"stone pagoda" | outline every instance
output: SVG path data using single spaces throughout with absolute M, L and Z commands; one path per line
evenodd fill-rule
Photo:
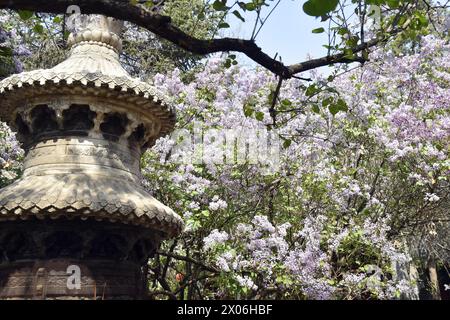
M 51 69 L 30 71 L 14 75 L 0 82 L 0 118 L 12 127 L 26 152 L 23 176 L 16 182 L 0 190 L 0 299 L 140 299 L 146 296 L 147 262 L 163 240 L 177 235 L 182 231 L 183 223 L 180 217 L 145 191 L 141 185 L 140 155 L 154 144 L 156 139 L 172 131 L 175 123 L 175 116 L 165 97 L 155 88 L 130 76 L 118 61 L 122 46 L 120 36 L 123 23 L 100 15 L 77 15 L 70 17 L 73 30 L 68 40 L 71 49 L 68 59 Z

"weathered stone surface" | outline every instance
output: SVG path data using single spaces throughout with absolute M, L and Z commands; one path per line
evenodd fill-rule
M 0 223 L 0 299 L 145 299 L 146 275 L 141 265 L 155 252 L 155 246 L 160 240 L 161 234 L 157 231 L 151 232 L 146 228 L 131 226 L 123 226 L 106 222 L 96 222 L 88 219 L 84 221 L 72 221 L 65 219 L 58 219 L 54 221 L 43 220 L 39 221 L 34 220 L 5 222 Z M 79 268 L 80 288 L 69 287 L 67 283 L 71 274 L 68 269 L 71 265 Z
M 156 228 L 162 230 L 169 238 L 181 232 L 183 224 L 181 219 L 172 210 L 155 199 L 144 190 L 130 182 L 107 177 L 83 174 L 63 175 L 53 175 L 24 178 L 0 191 L 0 197 L 2 201 L 0 205 L 0 220 L 17 219 L 19 214 L 22 218 L 32 217 L 39 213 L 43 217 L 53 218 L 60 217 L 94 217 L 107 221 L 114 221 Z M 103 196 L 101 201 L 98 196 L 98 190 L 103 190 Z M 140 210 L 132 210 L 133 207 L 140 208 Z
M 182 219 L 170 209 L 152 197 L 140 186 L 141 176 L 139 166 L 139 153 L 137 149 L 117 142 L 94 139 L 87 137 L 78 138 L 58 138 L 37 143 L 29 149 L 25 161 L 25 170 L 22 178 L 11 185 L 0 190 L 0 220 L 32 217 L 38 214 L 42 218 L 56 218 L 93 217 L 100 220 L 113 221 L 158 228 L 169 237 L 173 236 L 181 232 L 183 224 Z
M 84 20 L 81 25 L 84 29 L 78 31 L 76 35 L 71 35 L 69 42 L 72 46 L 69 58 L 53 68 L 44 70 L 37 70 L 17 74 L 0 81 L 0 118 L 9 123 L 14 127 L 18 109 L 23 106 L 32 106 L 30 100 L 35 100 L 41 96 L 41 103 L 45 103 L 45 100 L 54 100 L 56 96 L 66 101 L 73 101 L 81 98 L 91 97 L 92 102 L 103 96 L 113 103 L 116 99 L 131 102 L 130 108 L 136 110 L 143 109 L 158 122 L 161 128 L 157 135 L 164 135 L 171 131 L 175 123 L 175 114 L 169 103 L 169 98 L 165 96 L 156 88 L 129 75 L 119 62 L 119 55 L 121 48 L 118 37 L 112 30 L 116 32 L 119 28 L 117 24 L 109 21 L 112 19 L 94 15 L 91 19 Z M 92 30 L 93 26 L 106 28 L 97 31 L 106 36 L 101 36 Z M 64 99 L 63 94 L 69 98 Z

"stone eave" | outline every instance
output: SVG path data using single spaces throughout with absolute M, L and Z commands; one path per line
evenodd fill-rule
M 68 95 L 91 96 L 97 98 L 102 97 L 114 101 L 125 101 L 137 107 L 141 108 L 144 113 L 146 109 L 154 115 L 158 117 L 161 122 L 161 136 L 165 135 L 172 131 L 175 125 L 176 119 L 176 115 L 174 110 L 168 102 L 168 98 L 162 95 L 153 87 L 145 83 L 138 81 L 133 81 L 126 77 L 114 78 L 94 73 L 76 74 L 67 75 L 63 74 L 56 74 L 40 70 L 36 70 L 40 72 L 31 72 L 15 75 L 0 81 L 0 118 L 11 124 L 15 121 L 13 119 L 17 106 L 38 96 L 52 96 L 56 97 L 63 94 Z

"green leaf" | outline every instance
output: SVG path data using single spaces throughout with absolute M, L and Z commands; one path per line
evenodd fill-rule
M 229 28 L 230 26 L 229 24 L 225 22 L 221 22 L 220 24 L 219 22 L 218 28 L 221 28 L 219 29 L 224 28 Z
M 213 4 L 213 9 L 217 11 L 224 11 L 228 9 L 228 7 L 226 5 L 226 0 L 216 0 Z
M 326 107 L 326 106 L 330 105 L 333 101 L 333 98 L 331 97 L 327 97 L 329 98 L 325 98 L 322 102 L 322 106 Z
M 336 93 L 337 94 L 338 93 L 336 89 L 331 87 L 327 87 L 326 86 L 325 91 L 332 93 Z
M 201 210 L 201 215 L 205 217 L 209 217 L 210 213 L 208 210 L 203 210 L 202 212 Z
M 283 148 L 287 149 L 291 144 L 292 142 L 293 141 L 289 139 L 285 139 L 283 143 Z
M 53 22 L 57 24 L 62 22 L 62 20 L 63 20 L 61 16 L 56 16 L 53 20 Z
M 355 36 L 351 36 L 346 42 L 346 45 L 350 48 L 355 47 L 358 43 L 359 37 Z
M 247 117 L 251 117 L 255 110 L 254 110 L 252 106 L 248 105 L 244 105 L 244 115 Z
M 330 112 L 332 115 L 336 115 L 339 111 L 339 107 L 335 104 L 333 104 L 328 107 L 328 108 Z
M 317 85 L 313 84 L 311 85 L 306 89 L 305 94 L 306 96 L 311 97 L 319 91 L 316 86 Z
M 322 33 L 326 30 L 322 27 L 318 28 L 314 29 L 313 28 L 312 33 L 317 33 L 315 34 Z
M 347 28 L 341 27 L 340 27 L 338 31 L 339 36 L 340 35 L 344 35 L 349 33 L 349 30 Z
M 303 11 L 308 15 L 316 17 L 320 17 L 334 10 L 339 2 L 339 0 L 309 0 L 303 4 Z
M 245 22 L 245 20 L 239 12 L 240 11 L 235 10 L 232 12 L 234 16 L 235 16 L 242 21 Z
M 317 114 L 320 114 L 320 109 L 318 105 L 317 104 L 313 104 L 315 105 L 312 105 L 312 111 Z
M 268 96 L 268 102 L 269 104 L 272 103 L 274 98 L 275 92 L 272 88 Z
M 340 111 L 346 112 L 348 111 L 348 107 L 346 103 L 343 99 L 339 99 L 335 102 L 337 103 L 331 104 L 328 107 L 328 108 L 331 114 L 334 115 L 338 113 Z
M 145 1 L 144 5 L 148 8 L 151 9 L 156 7 L 155 2 L 156 1 Z M 142 3 L 144 1 L 137 1 Z
M 369 60 L 369 54 L 368 50 L 363 50 L 362 52 L 362 56 L 365 60 Z
M 348 112 L 346 111 L 348 111 L 348 107 L 346 103 L 343 99 L 338 99 L 338 102 L 337 100 L 336 104 L 338 107 L 340 111 Z
M 34 31 L 39 34 L 42 34 L 44 30 L 43 26 L 40 24 L 36 24 L 33 28 Z
M 255 116 L 256 120 L 261 121 L 265 120 L 264 119 L 264 113 L 259 111 L 257 112 L 256 112 Z
M 70 31 L 66 30 L 64 32 L 64 39 L 66 39 L 67 40 L 70 34 Z
M 401 1 L 397 0 L 386 0 L 386 2 L 389 7 L 389 8 L 394 9 L 398 8 L 399 6 L 399 2 Z
M 378 6 L 386 2 L 386 0 L 366 0 L 366 3 L 369 4 L 374 5 L 378 5 Z
M 256 9 L 256 4 L 251 2 L 250 3 L 246 3 L 245 6 L 246 10 L 251 11 L 257 10 Z
M 32 11 L 24 10 L 19 10 L 17 11 L 19 15 L 22 20 L 28 20 L 32 17 L 34 13 Z
M 426 27 L 428 25 L 428 21 L 427 17 L 423 14 L 419 12 L 416 12 L 415 15 L 417 19 L 418 20 L 420 25 Z

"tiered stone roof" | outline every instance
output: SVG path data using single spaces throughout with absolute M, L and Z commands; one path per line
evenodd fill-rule
M 27 219 L 31 217 L 57 219 L 61 217 L 103 220 L 139 225 L 158 230 L 167 236 L 174 236 L 182 231 L 183 220 L 169 208 L 155 199 L 140 186 L 139 155 L 159 137 L 172 132 L 175 122 L 175 114 L 168 99 L 154 87 L 130 76 L 118 61 L 122 44 L 119 36 L 121 25 L 119 21 L 101 16 L 79 16 L 74 18 L 78 23 L 68 42 L 72 47 L 68 58 L 54 68 L 21 73 L 0 81 L 0 119 L 10 124 L 26 147 L 27 154 L 23 177 L 11 185 L 0 190 L 0 220 Z M 134 160 L 130 160 L 128 153 L 133 154 Z M 41 149 L 46 143 L 48 148 Z

